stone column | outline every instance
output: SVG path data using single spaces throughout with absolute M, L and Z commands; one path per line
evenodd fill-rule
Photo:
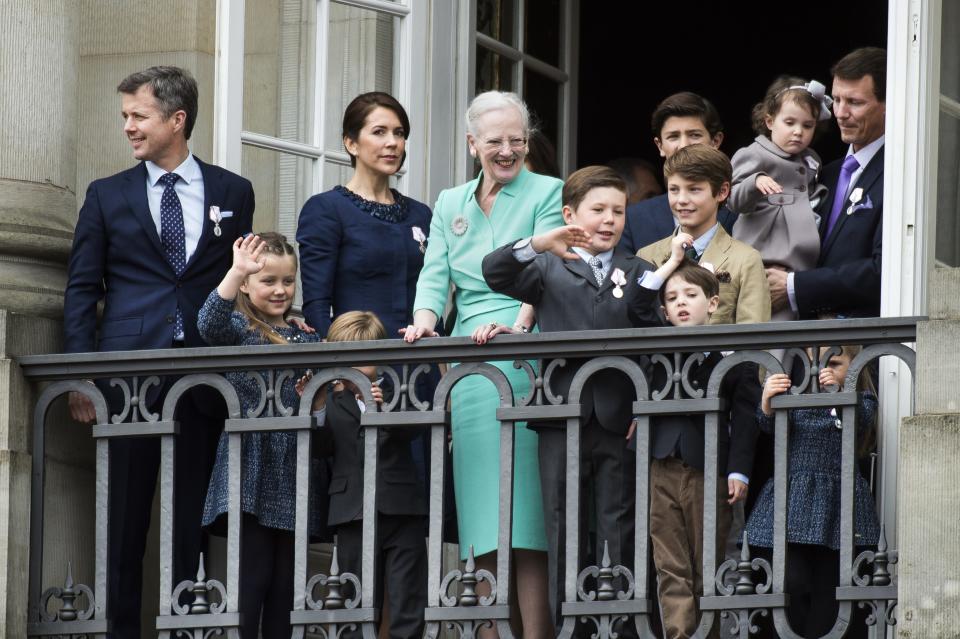
M 960 626 L 960 387 L 956 384 L 960 376 L 960 269 L 938 269 L 932 271 L 928 290 L 929 320 L 917 325 L 916 415 L 903 420 L 900 437 L 900 478 L 898 494 L 899 596 L 897 635 L 903 639 L 934 639 L 956 637 Z
M 65 274 L 76 211 L 76 147 L 80 4 L 71 0 L 11 0 L 0 4 L 0 69 L 0 225 L 0 603 L 0 636 L 24 637 L 27 618 L 27 572 L 29 547 L 30 445 L 34 396 L 14 360 L 20 355 L 59 351 Z M 81 512 L 93 490 L 76 489 L 63 470 L 87 456 L 89 438 L 51 427 L 55 453 L 47 474 L 51 506 L 67 516 Z M 92 541 L 92 519 L 87 526 L 73 519 L 67 526 L 47 531 L 52 542 L 47 566 L 62 579 L 66 564 L 54 566 L 69 556 L 84 580 L 92 573 L 92 562 L 80 557 L 79 546 Z M 64 422 L 62 409 L 51 411 L 51 421 Z

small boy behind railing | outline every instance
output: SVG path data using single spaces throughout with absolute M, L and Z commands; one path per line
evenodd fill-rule
M 713 579 L 713 574 L 703 575 L 703 539 L 708 532 L 704 528 L 704 454 L 705 420 L 701 413 L 651 416 L 650 533 L 658 579 L 658 595 L 666 637 L 692 637 L 698 626 L 699 608 L 698 603 L 704 578 Z M 720 393 L 728 408 L 721 413 L 718 420 L 717 511 L 715 532 L 717 556 L 721 559 L 731 520 L 731 505 L 746 498 L 757 432 L 755 410 L 760 397 L 758 369 L 754 363 L 742 363 L 733 367 L 723 378 Z M 706 326 L 719 303 L 719 282 L 713 272 L 685 258 L 660 289 L 662 308 L 667 321 L 675 327 Z M 706 391 L 713 370 L 724 356 L 718 352 L 688 355 L 702 360 L 690 368 L 687 379 L 692 388 Z M 674 382 L 663 365 L 655 365 L 652 372 L 651 389 L 659 390 Z

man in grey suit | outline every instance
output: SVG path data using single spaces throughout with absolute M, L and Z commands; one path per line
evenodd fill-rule
M 563 188 L 563 214 L 568 226 L 503 246 L 485 257 L 482 269 L 490 288 L 534 306 L 541 332 L 624 328 L 661 325 L 656 308 L 658 276 L 653 265 L 617 246 L 623 229 L 627 185 L 609 167 L 587 167 L 572 174 Z M 626 448 L 632 432 L 632 402 L 636 397 L 632 382 L 621 372 L 609 369 L 596 372 L 585 382 L 581 391 L 581 499 L 585 499 L 585 488 L 593 482 L 597 521 L 598 555 L 607 544 L 612 564 L 628 564 L 633 552 L 633 482 L 626 480 L 635 473 L 634 454 Z M 540 468 L 549 559 L 551 609 L 557 622 L 562 594 L 565 489 L 566 481 L 566 431 L 563 424 L 542 423 L 538 426 Z M 556 369 L 548 381 L 554 394 L 568 396 L 572 380 L 585 361 L 575 359 Z M 664 273 L 676 266 L 672 263 L 663 266 Z M 690 237 L 680 233 L 679 243 Z

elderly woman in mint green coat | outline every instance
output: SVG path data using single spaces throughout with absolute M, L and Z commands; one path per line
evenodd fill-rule
M 561 226 L 561 180 L 532 173 L 524 167 L 530 121 L 525 104 L 514 94 L 491 91 L 476 96 L 467 112 L 468 145 L 472 156 L 479 158 L 482 170 L 477 179 L 440 193 L 434 210 L 424 264 L 418 281 L 413 324 L 405 330 L 407 342 L 435 334 L 433 328 L 443 313 L 451 281 L 455 286 L 456 321 L 452 336 L 471 335 L 482 344 L 497 325 L 530 326 L 533 318 L 532 310 L 511 298 L 489 290 L 481 271 L 482 257 L 508 241 L 528 237 Z M 470 376 L 460 381 L 452 391 L 453 468 L 462 557 L 472 544 L 479 566 L 495 571 L 498 516 L 498 473 L 492 471 L 499 466 L 499 424 L 495 415 L 500 399 L 492 383 L 480 376 Z M 539 477 L 537 434 L 517 422 L 515 438 L 515 466 L 512 540 L 523 637 L 554 637 L 546 592 L 546 544 Z M 492 362 L 508 376 L 517 400 L 529 392 L 529 380 L 525 371 L 515 369 L 509 361 Z

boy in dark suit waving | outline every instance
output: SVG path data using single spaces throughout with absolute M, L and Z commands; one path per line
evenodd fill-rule
M 590 166 L 574 172 L 563 186 L 563 215 L 567 226 L 509 244 L 487 255 L 483 262 L 484 278 L 492 289 L 533 305 L 541 332 L 626 328 L 661 325 L 655 304 L 658 286 L 683 258 L 682 243 L 693 239 L 682 233 L 676 237 L 676 254 L 655 273 L 653 265 L 616 246 L 623 230 L 627 188 L 621 178 L 608 167 Z M 606 542 L 613 565 L 632 558 L 634 526 L 632 479 L 635 468 L 634 454 L 625 448 L 632 421 L 633 384 L 620 371 L 602 370 L 589 377 L 581 392 L 581 496 L 592 482 L 597 515 L 598 551 Z M 563 554 L 566 432 L 556 424 L 539 425 L 539 459 L 549 557 L 551 607 L 556 619 L 562 597 Z M 573 377 L 584 361 L 571 360 L 556 369 L 549 381 L 553 393 L 567 396 Z

